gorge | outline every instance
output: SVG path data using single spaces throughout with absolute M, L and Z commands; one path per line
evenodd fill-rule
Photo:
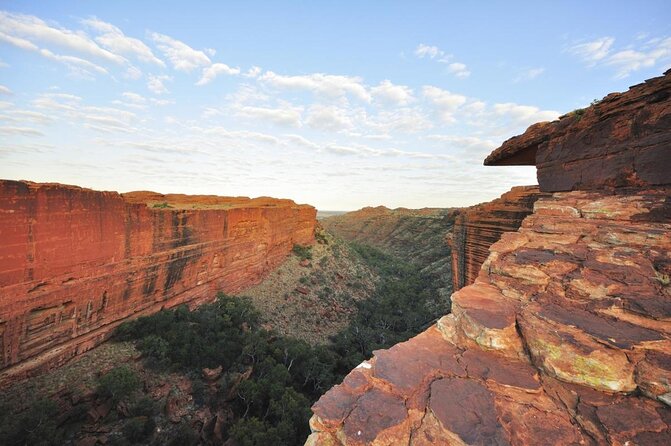
M 313 406 L 312 431 L 306 445 L 435 445 L 542 445 L 547 444 L 658 445 L 671 443 L 671 291 L 669 287 L 671 234 L 671 71 L 620 94 L 612 94 L 584 110 L 577 110 L 553 122 L 534 125 L 523 135 L 508 140 L 485 160 L 488 165 L 537 165 L 541 196 L 534 204 L 533 213 L 523 220 L 519 231 L 505 233 L 494 243 L 474 282 L 452 295 L 452 312 L 421 334 L 390 349 L 376 351 L 373 358 L 361 364 Z
M 291 413 L 294 423 L 303 423 L 300 402 L 308 404 L 294 389 L 307 387 L 314 403 L 306 445 L 543 445 L 547 444 L 652 445 L 671 443 L 671 293 L 671 71 L 552 122 L 533 125 L 522 135 L 507 140 L 484 161 L 490 166 L 535 165 L 540 186 L 517 186 L 494 201 L 460 209 L 365 208 L 317 222 L 315 208 L 284 199 L 101 192 L 72 186 L 3 180 L 0 184 L 0 387 L 13 386 L 96 351 L 122 323 L 153 315 L 125 325 L 120 337 L 135 344 L 125 361 L 143 377 L 142 397 L 160 402 L 163 426 L 185 427 L 202 444 L 232 444 L 244 437 L 252 444 L 272 444 L 272 435 L 298 436 L 272 417 Z M 87 430 L 73 435 L 67 444 L 94 445 L 133 436 L 124 431 L 134 419 L 145 429 L 154 413 L 138 415 L 127 401 L 117 401 L 96 389 L 81 396 L 61 389 L 55 395 L 71 410 L 87 403 Z M 315 346 L 278 336 L 270 323 L 247 322 L 241 315 L 251 312 L 248 301 L 216 292 L 239 295 L 261 283 L 254 295 L 277 325 L 291 317 L 296 326 L 329 322 Z M 370 342 L 370 332 L 404 324 L 404 311 L 415 317 L 412 333 L 422 332 L 406 341 Z M 437 317 L 423 300 L 429 292 L 434 302 L 451 302 L 451 312 Z M 405 308 L 376 294 L 385 287 L 417 306 Z M 172 376 L 154 375 L 150 363 L 170 360 Z M 328 391 L 344 364 L 348 370 L 375 348 L 371 356 Z M 208 320 L 234 322 L 208 340 Z M 282 382 L 281 407 L 265 400 Z M 160 333 L 166 320 L 173 321 L 181 332 Z M 164 438 L 149 429 L 140 445 Z M 377 261 L 378 275 L 364 262 L 368 257 Z M 193 359 L 191 348 L 209 355 Z M 334 336 L 349 320 L 354 325 Z

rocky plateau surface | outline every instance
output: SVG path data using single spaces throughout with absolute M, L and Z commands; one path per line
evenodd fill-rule
M 114 328 L 124 320 L 185 303 L 193 305 L 212 300 L 217 291 L 233 293 L 257 283 L 279 264 L 296 245 L 314 242 L 315 208 L 290 201 L 267 198 L 165 195 L 148 192 L 128 193 L 102 192 L 71 186 L 0 180 L 0 347 L 0 383 L 5 383 L 57 365 L 105 340 Z

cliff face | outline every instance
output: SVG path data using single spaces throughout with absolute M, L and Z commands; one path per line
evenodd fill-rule
M 41 184 L 0 180 L 0 346 L 0 382 L 23 376 L 40 367 L 52 367 L 98 344 L 123 320 L 184 303 L 194 305 L 214 298 L 216 290 L 232 293 L 259 282 L 264 275 L 278 265 L 295 244 L 308 244 L 314 240 L 315 208 L 286 200 L 163 195 L 143 192 L 123 195 L 55 184 Z
M 452 282 L 454 291 L 473 283 L 479 272 L 482 264 L 489 254 L 489 247 L 500 238 L 504 232 L 514 231 L 518 229 L 523 219 L 532 212 L 535 201 L 540 197 L 548 195 L 540 192 L 537 186 L 519 186 L 504 194 L 498 199 L 485 203 L 461 210 L 455 220 L 453 229 L 447 236 L 447 242 L 451 248 L 452 266 Z
M 668 162 L 668 150 L 656 150 L 654 141 L 669 138 L 668 117 L 671 96 L 665 94 L 671 74 L 654 79 L 607 100 L 622 106 L 611 110 L 608 119 L 619 124 L 619 130 L 602 132 L 601 121 L 595 120 L 582 134 L 591 147 L 629 147 L 601 158 L 602 169 L 585 173 L 580 181 L 570 180 L 571 187 L 588 189 L 540 197 L 518 231 L 505 233 L 493 246 L 474 284 L 452 294 L 452 313 L 415 338 L 375 354 L 324 395 L 313 407 L 309 445 L 387 445 L 398 444 L 423 445 L 662 445 L 671 444 L 671 195 L 669 170 L 659 176 L 658 168 Z M 553 191 L 564 173 L 582 169 L 580 152 L 585 146 L 555 146 L 562 154 L 551 169 L 539 175 L 541 191 Z M 532 153 L 524 149 L 539 127 L 532 127 L 526 134 L 507 142 L 489 158 L 515 165 L 541 159 L 541 145 Z M 635 181 L 614 182 L 621 172 L 634 172 Z M 569 140 L 560 121 L 548 125 Z M 641 131 L 641 116 L 648 113 L 645 130 Z M 643 96 L 640 90 L 656 85 Z M 652 156 L 648 163 L 638 162 L 646 156 Z M 555 140 L 550 130 L 545 141 Z
M 608 187 L 641 187 L 671 184 L 671 100 L 671 69 L 664 75 L 634 86 L 627 92 L 610 94 L 597 104 L 583 110 L 577 110 L 562 117 L 558 121 L 535 124 L 522 135 L 511 138 L 485 160 L 485 165 L 536 165 L 540 189 L 547 192 L 593 189 Z
M 372 246 L 420 267 L 439 283 L 438 289 L 447 287 L 447 293 L 451 292 L 451 282 L 450 247 L 444 243 L 444 239 L 451 231 L 458 211 L 451 209 L 390 209 L 380 206 L 375 208 L 371 207 L 321 220 L 321 224 L 330 232 L 346 240 L 352 240 Z

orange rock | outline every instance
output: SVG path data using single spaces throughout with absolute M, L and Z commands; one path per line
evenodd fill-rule
M 26 376 L 34 371 L 55 366 L 105 340 L 116 326 L 125 320 L 185 303 L 193 306 L 213 299 L 217 291 L 236 292 L 258 282 L 287 256 L 294 244 L 313 243 L 316 210 L 311 206 L 297 205 L 290 200 L 164 195 L 149 193 L 118 194 L 56 184 L 42 184 L 14 181 L 0 181 L 0 346 L 0 383 Z
M 514 187 L 498 199 L 459 211 L 451 234 L 447 239 L 452 251 L 452 276 L 453 292 L 474 282 L 480 271 L 482 265 L 489 254 L 489 246 L 498 241 L 503 233 L 517 230 L 523 219 L 533 211 L 534 204 L 539 197 L 544 196 L 536 186 Z
M 671 139 L 671 69 L 662 75 L 632 87 L 627 92 L 610 94 L 598 103 L 585 109 L 567 114 L 552 122 L 534 124 L 522 135 L 516 136 L 506 141 L 485 160 L 485 165 L 536 165 L 540 190 L 548 192 L 593 189 L 602 189 L 606 187 L 642 187 L 671 185 L 671 156 L 668 149 Z

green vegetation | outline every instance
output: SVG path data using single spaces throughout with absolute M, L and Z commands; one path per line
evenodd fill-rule
M 0 414 L 13 414 L 0 418 L 0 445 L 46 445 L 69 443 L 87 418 L 87 412 L 105 402 L 112 402 L 112 409 L 101 422 L 110 428 L 109 445 L 157 444 L 184 445 L 195 444 L 200 434 L 187 422 L 175 426 L 165 418 L 165 398 L 155 401 L 146 394 L 148 374 L 169 383 L 168 373 L 177 372 L 191 378 L 192 411 L 208 408 L 211 414 L 231 414 L 218 433 L 225 440 L 231 438 L 240 446 L 275 445 L 302 445 L 309 433 L 310 406 L 328 389 L 341 381 L 346 373 L 372 354 L 373 349 L 387 348 L 416 334 L 448 310 L 445 304 L 436 304 L 437 294 L 432 288 L 432 281 L 411 266 L 364 245 L 356 244 L 346 248 L 374 268 L 380 278 L 376 291 L 369 299 L 358 303 L 358 312 L 347 328 L 333 338 L 330 345 L 311 346 L 305 342 L 282 336 L 262 328 L 259 314 L 247 298 L 230 298 L 220 293 L 215 302 L 190 311 L 184 306 L 164 311 L 123 324 L 115 331 L 114 340 L 133 342 L 142 353 L 144 368 L 126 365 L 114 367 L 98 379 L 97 398 L 77 406 L 79 411 L 61 414 L 57 405 L 48 400 L 37 401 L 26 410 L 0 406 Z M 203 368 L 215 369 L 221 366 L 224 372 L 213 382 L 206 383 L 201 377 Z M 335 292 L 324 282 L 318 294 L 323 299 L 331 299 Z M 293 251 L 302 258 L 311 258 L 309 247 L 296 246 Z
M 43 446 L 58 445 L 62 444 L 64 434 L 63 430 L 58 428 L 58 423 L 59 409 L 55 402 L 47 399 L 40 399 L 33 402 L 24 413 L 17 414 L 13 413 L 10 407 L 0 407 L 0 444 L 5 445 L 28 445 Z
M 127 365 L 123 365 L 114 368 L 102 377 L 99 382 L 99 387 L 98 391 L 100 395 L 111 398 L 116 403 L 126 398 L 139 387 L 141 383 L 139 378 L 135 372 Z
M 295 244 L 292 249 L 293 253 L 297 256 L 302 260 L 311 260 L 313 256 L 312 255 L 312 247 L 310 246 L 304 246 L 296 244 Z
M 157 203 L 153 204 L 152 208 L 165 209 L 169 208 L 173 208 L 173 206 L 172 206 L 166 202 L 161 202 L 163 203 Z

